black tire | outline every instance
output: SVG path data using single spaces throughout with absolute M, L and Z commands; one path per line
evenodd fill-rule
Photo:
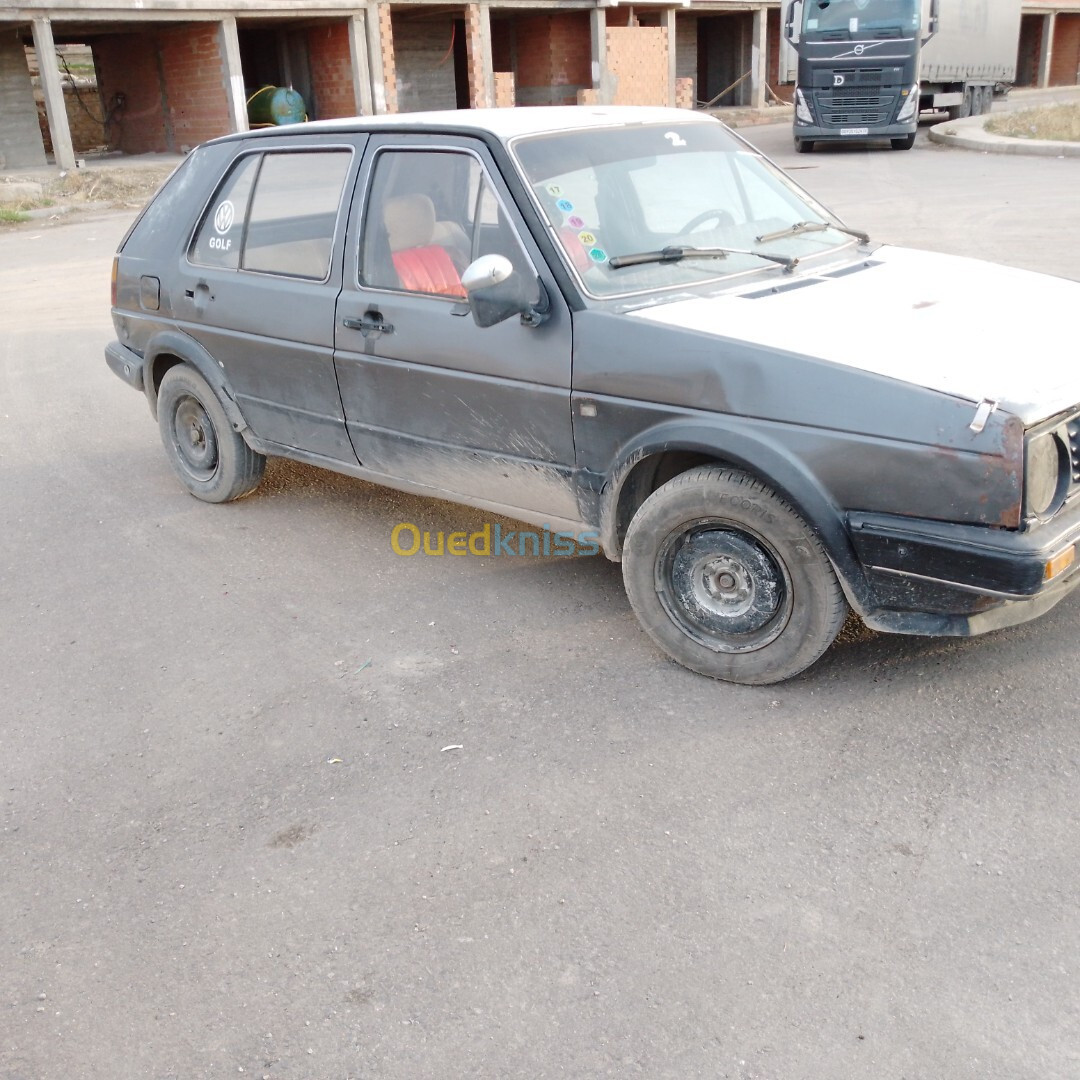
M 703 675 L 736 683 L 764 685 L 788 679 L 813 664 L 835 639 L 847 615 L 847 605 L 827 555 L 813 531 L 787 503 L 765 485 L 741 472 L 707 465 L 681 474 L 659 488 L 645 501 L 629 525 L 623 552 L 624 583 L 632 607 L 647 634 L 675 661 Z
M 208 503 L 222 503 L 237 499 L 255 489 L 259 483 L 265 467 L 265 457 L 251 449 L 233 428 L 216 395 L 204 378 L 192 368 L 182 364 L 170 368 L 162 379 L 158 393 L 157 405 L 159 428 L 170 464 L 182 483 L 192 495 Z
M 900 151 L 909 150 L 914 146 L 916 139 L 916 133 L 912 133 L 908 135 L 891 139 L 891 146 L 893 150 Z
M 796 153 L 803 154 L 814 152 L 815 144 L 813 140 L 801 139 L 795 139 L 794 141 Z

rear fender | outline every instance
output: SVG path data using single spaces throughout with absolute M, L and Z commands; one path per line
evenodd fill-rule
M 249 428 L 235 399 L 222 366 L 194 339 L 178 330 L 166 329 L 154 335 L 148 344 L 145 354 L 144 370 L 146 374 L 144 388 L 151 412 L 156 418 L 158 388 L 165 371 L 178 362 L 187 364 L 199 372 L 215 392 L 234 430 L 244 434 Z

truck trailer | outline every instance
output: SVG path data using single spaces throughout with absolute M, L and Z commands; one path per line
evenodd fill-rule
M 811 152 L 817 142 L 888 139 L 895 150 L 907 150 L 914 144 L 920 111 L 947 109 L 950 120 L 990 111 L 995 88 L 1006 89 L 1015 78 L 1022 0 L 791 0 L 785 19 L 785 37 L 797 55 L 794 138 L 798 152 Z

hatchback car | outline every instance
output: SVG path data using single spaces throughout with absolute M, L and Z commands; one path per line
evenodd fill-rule
M 580 107 L 472 111 L 357 118 L 226 136 L 194 150 L 123 238 L 114 264 L 112 314 L 118 338 L 105 351 L 112 370 L 146 396 L 176 476 L 197 499 L 222 503 L 255 490 L 268 455 L 280 455 L 404 490 L 458 501 L 576 536 L 597 536 L 607 557 L 621 561 L 628 598 L 644 629 L 674 660 L 708 676 L 744 683 L 774 683 L 807 668 L 831 644 L 850 609 L 879 631 L 967 636 L 1033 618 L 1080 584 L 1075 556 L 1080 529 L 1080 380 L 1071 321 L 1080 301 L 1080 284 L 978 262 L 884 246 L 849 228 L 718 120 L 683 110 Z M 992 323 L 972 320 L 974 310 L 1000 313 Z

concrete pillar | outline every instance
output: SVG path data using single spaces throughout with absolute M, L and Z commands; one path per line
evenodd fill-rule
M 472 3 L 466 5 L 466 17 L 468 73 L 470 108 L 494 108 L 495 100 L 494 77 L 491 45 L 490 10 L 488 4 Z
M 360 10 L 349 18 L 347 28 L 349 39 L 350 62 L 355 106 L 360 115 L 371 115 L 373 111 L 372 83 L 368 49 L 367 28 L 367 12 Z
M 767 23 L 767 13 L 764 7 L 754 9 L 751 49 L 751 72 L 750 103 L 753 108 L 759 109 L 764 108 L 766 101 L 767 53 L 766 33 Z
M 219 22 L 219 43 L 231 128 L 232 132 L 245 132 L 249 130 L 247 111 L 245 85 L 242 72 L 236 21 L 234 17 L 227 17 Z
M 607 67 L 606 44 L 606 9 L 599 7 L 595 7 L 590 10 L 591 40 L 591 65 L 592 87 L 596 95 L 597 103 L 603 105 L 612 104 L 614 93 L 612 79 Z
M 20 39 L 12 30 L 0 31 L 0 172 L 6 168 L 39 167 L 46 166 L 46 155 L 35 102 L 33 88 L 24 48 Z
M 1052 12 L 1044 16 L 1039 69 L 1037 84 L 1040 88 L 1050 86 L 1050 77 L 1056 18 L 1056 12 Z
M 668 86 L 668 105 L 673 107 L 677 105 L 676 94 L 677 60 L 676 45 L 676 8 L 667 8 L 663 13 L 663 24 L 666 29 L 668 56 L 667 72 Z
M 378 114 L 397 113 L 396 70 L 390 4 L 372 2 L 367 5 L 366 25 L 374 112 Z
M 32 28 L 34 44 L 38 60 L 41 85 L 45 102 L 55 161 L 58 167 L 66 170 L 75 168 L 75 158 L 52 30 L 51 21 L 48 17 L 34 18 Z

